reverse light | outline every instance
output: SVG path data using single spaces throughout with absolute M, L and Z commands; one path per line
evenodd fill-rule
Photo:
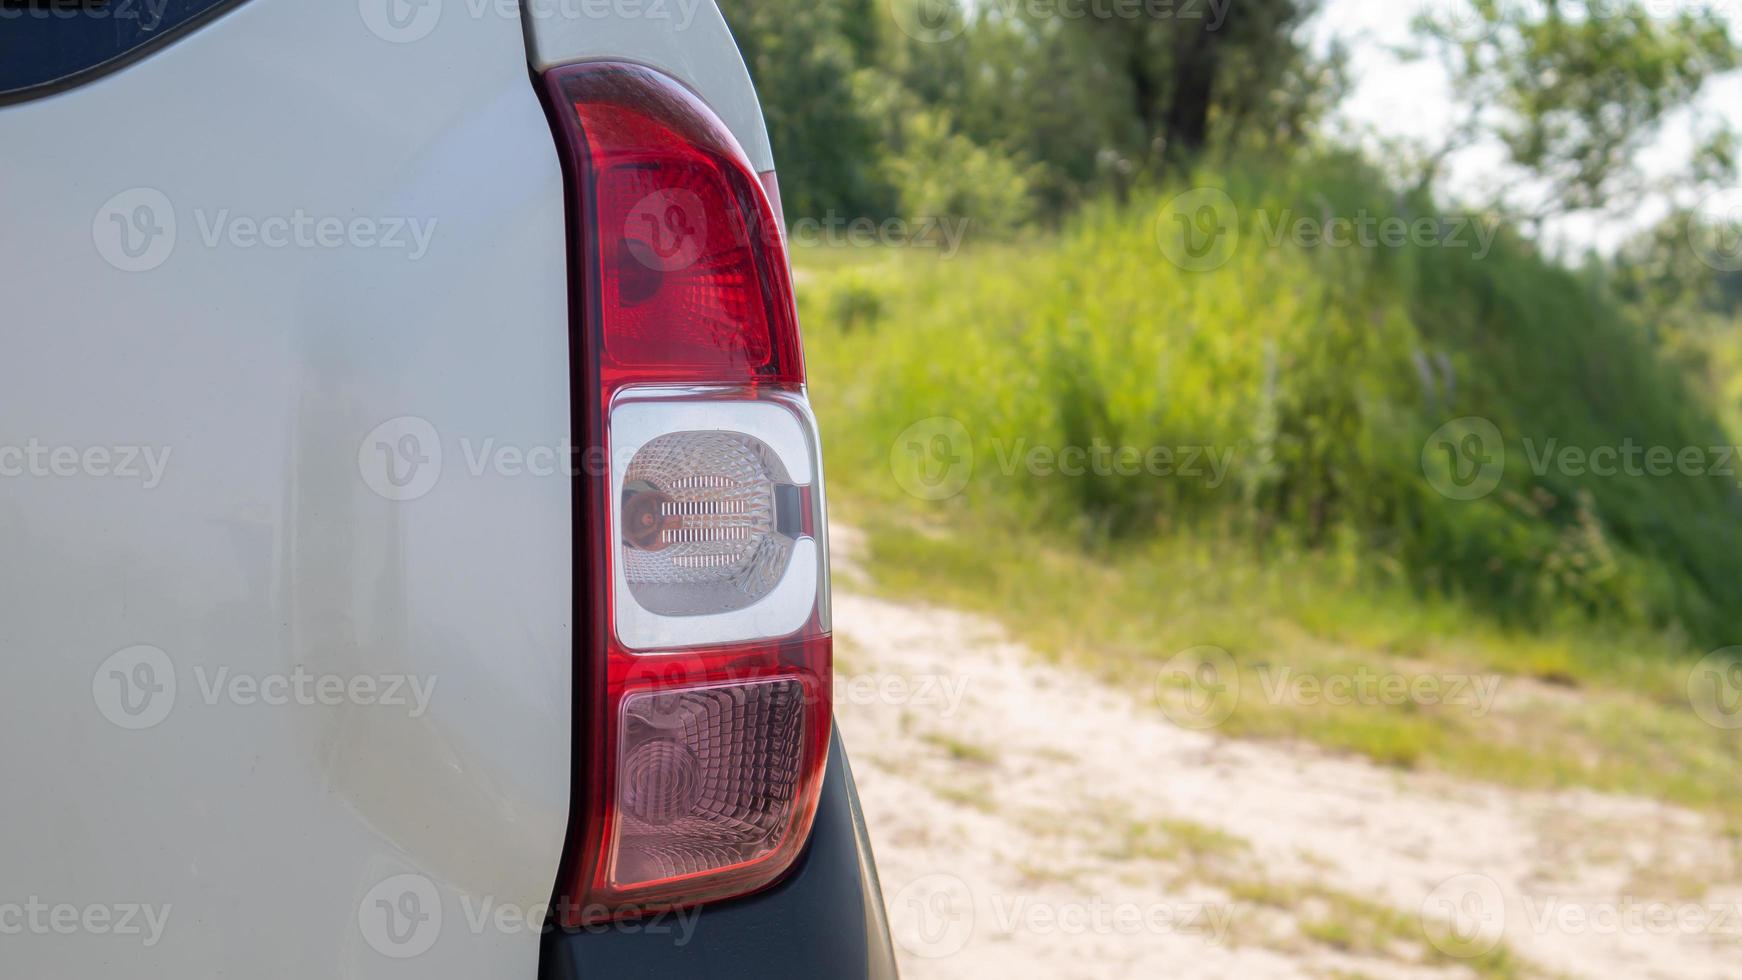
M 692 93 L 651 69 L 614 63 L 555 68 L 543 77 L 568 181 L 576 430 L 605 450 L 606 472 L 579 483 L 578 607 L 591 613 L 576 646 L 576 813 L 558 896 L 562 922 L 569 926 L 745 894 L 777 881 L 803 850 L 815 812 L 829 740 L 831 649 L 824 494 L 816 427 L 806 399 L 798 326 L 772 174 L 757 174 L 728 130 Z
M 822 524 L 817 478 L 820 469 L 809 415 L 802 401 L 776 393 L 757 400 L 735 398 L 732 390 L 634 388 L 613 403 L 609 428 L 614 458 L 628 462 L 613 468 L 610 496 L 619 557 L 614 566 L 614 609 L 618 638 L 627 649 L 641 651 L 780 638 L 800 630 L 816 609 L 823 568 L 814 530 Z

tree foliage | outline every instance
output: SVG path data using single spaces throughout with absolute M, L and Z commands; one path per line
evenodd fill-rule
M 1446 66 L 1466 114 L 1437 159 L 1482 136 L 1497 139 L 1510 163 L 1529 181 L 1524 189 L 1497 203 L 1532 225 L 1559 214 L 1635 205 L 1642 196 L 1664 188 L 1723 179 L 1734 170 L 1734 136 L 1723 127 L 1711 128 L 1692 156 L 1674 173 L 1652 177 L 1642 165 L 1642 152 L 1655 141 L 1673 111 L 1690 108 L 1712 77 L 1737 67 L 1742 57 L 1723 17 L 1713 9 L 1682 4 L 1665 17 L 1644 0 L 1460 0 L 1417 18 L 1417 31 Z
M 894 6 L 873 0 L 722 0 L 761 91 L 789 199 L 789 215 L 915 215 L 952 207 L 984 228 L 1009 227 L 1031 214 L 1059 215 L 1085 198 L 1109 191 L 1117 193 L 1169 166 L 1223 146 L 1275 148 L 1299 145 L 1342 88 L 1336 60 L 1313 56 L 1299 33 L 1321 0 L 1150 0 L 1121 4 L 1026 0 L 925 0 L 927 30 L 893 15 Z

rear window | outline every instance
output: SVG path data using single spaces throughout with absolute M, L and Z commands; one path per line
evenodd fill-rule
M 157 47 L 238 3 L 241 0 L 0 0 L 0 103 L 35 97 L 77 85 L 146 55 Z

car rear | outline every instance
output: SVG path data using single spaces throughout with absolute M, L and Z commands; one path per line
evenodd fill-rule
M 0 724 L 8 833 L 0 848 L 0 967 L 15 976 L 487 976 L 892 975 L 875 876 L 830 712 L 827 538 L 820 450 L 809 411 L 771 157 L 748 75 L 715 8 L 631 5 L 143 0 L 136 4 L 7 4 L 0 21 L 14 54 L 0 77 L 6 357 L 0 359 Z

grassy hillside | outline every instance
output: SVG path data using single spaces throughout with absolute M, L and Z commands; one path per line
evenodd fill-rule
M 1301 219 L 1436 217 L 1431 201 L 1389 198 L 1360 166 L 1346 162 L 1280 179 L 1217 175 L 1198 182 L 1225 190 L 1238 211 L 1238 245 L 1207 260 L 1169 261 L 1170 193 L 1088 209 L 1056 238 L 973 248 L 947 261 L 926 250 L 799 253 L 811 363 L 836 486 L 848 494 L 909 503 L 916 513 L 951 522 L 971 516 L 1067 533 L 1088 548 L 1152 541 L 1183 532 L 1248 543 L 1265 554 L 1340 554 L 1382 585 L 1455 600 L 1508 627 L 1589 621 L 1685 637 L 1693 648 L 1733 644 L 1733 619 L 1742 608 L 1742 502 L 1737 475 L 1704 475 L 1729 460 L 1707 449 L 1732 442 L 1703 398 L 1652 345 L 1646 332 L 1569 273 L 1540 260 L 1527 245 L 1490 227 L 1445 216 L 1440 244 L 1333 248 L 1275 231 Z M 973 475 L 959 496 L 925 501 L 903 491 L 918 472 L 936 478 L 962 452 L 972 453 Z M 1471 478 L 1487 432 L 1504 440 L 1504 474 L 1493 491 L 1467 501 L 1451 469 Z M 1635 454 L 1635 472 L 1596 476 L 1580 455 L 1605 447 Z M 1661 476 L 1645 471 L 1650 447 L 1704 461 Z M 1058 453 L 1072 446 L 1088 451 L 1082 476 L 1062 473 Z
M 1247 695 L 1220 726 L 1227 735 L 1303 738 L 1386 762 L 1535 787 L 1589 786 L 1717 809 L 1742 826 L 1742 734 L 1702 719 L 1689 703 L 1690 668 L 1708 651 L 1742 641 L 1742 502 L 1735 475 L 1595 475 L 1546 458 L 1567 447 L 1709 448 L 1729 444 L 1705 378 L 1696 379 L 1588 286 L 1503 232 L 1480 257 L 1474 230 L 1442 244 L 1315 248 L 1271 231 L 1303 216 L 1432 217 L 1431 202 L 1386 199 L 1353 164 L 1276 179 L 1205 177 L 1235 202 L 1239 232 L 1202 261 L 1168 242 L 1178 191 L 1089 209 L 1059 234 L 1012 244 L 976 243 L 952 260 L 918 249 L 801 250 L 796 257 L 815 403 L 825 434 L 834 515 L 869 532 L 865 558 L 883 589 L 996 614 L 1029 643 L 1169 705 L 1178 698 L 1163 667 L 1205 645 L 1230 652 Z M 1491 703 L 1339 703 L 1265 695 L 1286 671 L 1297 677 L 1499 678 Z M 1233 217 L 1186 210 L 1203 228 Z M 1470 453 L 1505 465 L 1473 468 Z

